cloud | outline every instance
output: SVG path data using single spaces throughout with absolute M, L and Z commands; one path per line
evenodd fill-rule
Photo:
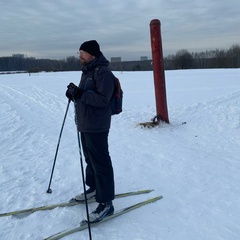
M 101 0 L 84 1 L 74 0 L 70 1 L 64 0 L 49 1 L 45 0 L 37 1 L 28 0 L 22 1 L 16 0 L 12 0 L 1 3 L 0 30 L 1 34 L 0 43 L 0 55 L 5 56 L 14 53 L 24 53 L 37 58 L 64 58 L 70 56 L 74 56 L 79 47 L 82 42 L 90 39 L 94 39 L 98 40 L 105 55 L 109 58 L 112 56 L 120 56 L 124 59 L 129 60 L 138 59 L 142 56 L 147 56 L 151 57 L 149 24 L 152 19 L 160 19 L 161 23 L 162 36 L 164 53 L 166 54 L 174 52 L 181 49 L 188 49 L 194 51 L 229 47 L 233 44 L 239 44 L 240 29 L 239 31 L 240 14 L 238 12 L 240 5 L 240 0 L 219 1 L 217 0 L 208 1 L 204 0 L 200 1 L 190 0 L 170 0 L 166 1 L 152 0 L 150 3 L 144 0 L 105 1 Z

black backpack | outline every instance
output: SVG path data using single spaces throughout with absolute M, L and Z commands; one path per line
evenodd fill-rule
M 120 82 L 118 78 L 114 76 L 115 86 L 113 94 L 111 101 L 112 116 L 118 114 L 122 112 L 123 97 L 123 93 Z M 100 68 L 101 67 L 96 67 L 94 73 L 94 82 L 96 78 L 97 80 L 97 75 Z

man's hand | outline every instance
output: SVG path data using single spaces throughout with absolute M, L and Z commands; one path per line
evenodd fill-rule
M 83 91 L 74 84 L 72 83 L 70 83 L 67 87 L 66 96 L 68 99 L 73 101 L 79 98 L 81 98 Z

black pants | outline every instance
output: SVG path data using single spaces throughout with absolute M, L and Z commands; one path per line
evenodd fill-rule
M 87 164 L 86 169 L 86 185 L 92 188 L 96 189 L 96 201 L 100 203 L 104 203 L 113 200 L 115 195 L 114 190 L 114 176 L 112 164 L 108 149 L 108 130 L 107 132 L 95 133 L 81 133 L 81 138 L 84 157 Z

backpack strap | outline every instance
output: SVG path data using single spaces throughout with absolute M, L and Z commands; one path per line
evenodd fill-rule
M 94 69 L 93 80 L 95 83 L 96 85 L 96 81 L 98 73 L 101 67 L 99 66 L 98 66 Z M 115 90 L 117 83 L 116 82 L 116 78 L 114 75 L 114 88 Z
M 94 70 L 93 79 L 96 84 L 96 82 L 97 76 L 100 69 L 100 68 L 98 65 Z

